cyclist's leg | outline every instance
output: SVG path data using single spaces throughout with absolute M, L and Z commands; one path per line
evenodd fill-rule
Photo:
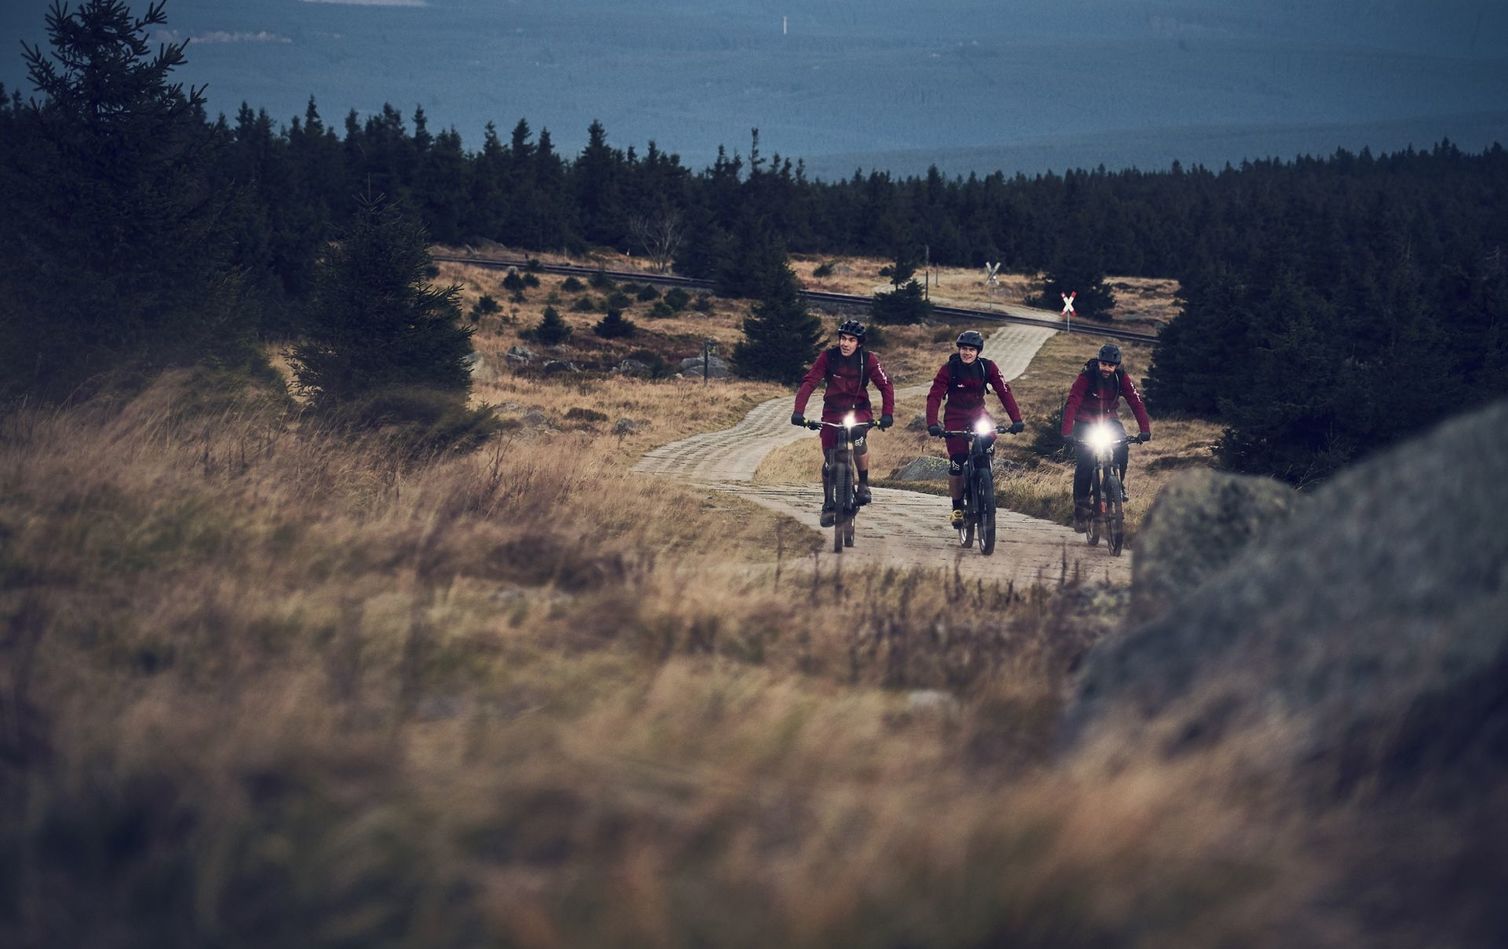
M 856 493 L 856 497 L 859 504 L 868 504 L 872 498 L 869 486 L 869 464 L 867 439 L 860 437 L 854 447 L 855 463 L 859 482 Z
M 1114 460 L 1114 464 L 1118 474 L 1122 490 L 1123 499 L 1129 497 L 1125 489 L 1129 452 L 1128 446 L 1124 445 L 1120 445 L 1115 451 Z
M 1075 471 L 1073 483 L 1073 530 L 1081 533 L 1086 531 L 1090 514 L 1090 483 L 1093 472 L 1093 457 L 1087 448 L 1075 447 Z M 1075 427 L 1074 435 L 1077 447 L 1077 440 L 1082 436 L 1084 427 L 1081 423 Z

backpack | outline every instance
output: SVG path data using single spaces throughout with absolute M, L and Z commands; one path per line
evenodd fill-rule
M 861 393 L 866 392 L 868 383 L 867 368 L 867 352 L 862 345 L 855 350 L 859 358 L 860 368 L 859 380 Z M 835 346 L 827 349 L 827 368 L 824 386 L 830 386 L 835 373 L 833 369 L 834 360 L 842 358 L 840 349 Z
M 950 379 L 950 390 L 957 387 L 961 378 L 962 360 L 956 355 L 949 357 Z M 983 372 L 985 383 L 982 395 L 986 394 L 991 391 L 990 376 L 995 364 L 981 355 L 976 360 Z

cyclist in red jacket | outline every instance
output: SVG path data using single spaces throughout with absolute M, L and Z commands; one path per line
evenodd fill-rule
M 1010 433 L 1019 433 L 1024 427 L 1022 416 L 1009 385 L 1003 379 L 996 363 L 981 356 L 985 341 L 981 333 L 969 329 L 958 336 L 956 342 L 958 350 L 937 372 L 927 398 L 926 413 L 929 435 L 941 438 L 945 429 L 955 431 L 971 428 L 981 419 L 987 418 L 986 401 L 987 386 L 994 390 L 1003 408 L 1012 420 Z M 969 442 L 961 436 L 948 436 L 946 443 L 949 460 L 949 485 L 952 502 L 950 525 L 956 528 L 962 524 L 965 469 L 969 456 Z M 939 409 L 946 398 L 946 407 L 943 413 L 943 425 L 938 424 Z
M 1118 403 L 1123 397 L 1131 408 L 1139 426 L 1138 441 L 1145 442 L 1151 438 L 1151 424 L 1146 408 L 1134 383 L 1121 366 L 1121 350 L 1113 344 L 1104 344 L 1096 357 L 1088 360 L 1071 387 L 1063 413 L 1061 436 L 1077 446 L 1092 425 L 1102 421 L 1110 425 L 1117 438 L 1125 438 L 1125 430 L 1118 416 Z M 1081 533 L 1086 531 L 1090 508 L 1089 494 L 1094 460 L 1086 449 L 1076 452 L 1076 468 L 1073 487 L 1074 509 L 1073 529 Z M 1114 461 L 1123 485 L 1128 459 L 1128 448 L 1123 444 L 1116 449 Z
M 863 323 L 850 319 L 838 326 L 838 344 L 823 351 L 803 378 L 796 395 L 791 421 L 793 425 L 805 425 L 804 412 L 808 401 L 818 384 L 825 382 L 822 421 L 841 423 L 851 411 L 857 422 L 873 421 L 873 413 L 867 387 L 872 382 L 882 395 L 882 407 L 878 427 L 883 430 L 893 425 L 894 389 L 877 356 L 862 347 L 867 330 Z M 823 456 L 824 502 L 819 520 L 823 527 L 832 526 L 835 520 L 835 504 L 828 476 L 837 435 L 832 428 L 822 428 L 820 434 Z M 855 444 L 856 465 L 860 481 L 856 494 L 858 503 L 867 504 L 871 499 L 868 475 L 867 445 L 861 436 Z

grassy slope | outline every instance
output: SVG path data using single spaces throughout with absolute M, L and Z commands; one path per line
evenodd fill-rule
M 733 418 L 775 389 L 756 385 L 501 376 L 477 391 L 520 425 L 489 451 L 405 468 L 380 451 L 289 428 L 272 408 L 250 397 L 208 416 L 183 410 L 204 379 L 171 377 L 120 412 L 16 413 L 0 425 L 0 805 L 11 816 L 0 835 L 0 941 L 8 945 L 274 945 L 1052 944 L 1243 942 L 1294 919 L 1327 869 L 1280 821 L 1250 832 L 1252 802 L 1221 786 L 1221 761 L 1168 769 L 1087 764 L 1070 771 L 1043 768 L 1064 683 L 1121 595 L 1109 590 L 1013 591 L 922 573 L 817 576 L 797 558 L 769 571 L 738 566 L 777 548 L 800 555 L 804 535 L 755 510 L 625 474 L 625 463 L 647 445 Z M 737 312 L 689 320 L 683 336 L 726 338 Z M 507 349 L 516 328 L 489 324 L 478 341 L 485 354 Z M 619 354 L 593 342 L 562 354 L 582 360 Z M 621 438 L 611 430 L 619 415 L 648 423 Z M 548 427 L 522 421 L 530 406 L 546 410 Z M 573 406 L 607 416 L 564 422 Z

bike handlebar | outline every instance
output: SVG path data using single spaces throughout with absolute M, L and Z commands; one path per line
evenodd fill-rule
M 817 430 L 823 427 L 846 428 L 852 431 L 859 430 L 866 430 L 878 427 L 878 422 L 874 421 L 858 422 L 850 426 L 840 422 L 830 422 L 823 420 L 807 420 L 803 425 L 810 430 Z
M 945 430 L 938 437 L 977 437 L 982 434 L 972 429 L 955 431 Z M 995 434 L 1000 435 L 1011 434 L 1008 426 L 996 426 L 995 430 Z

